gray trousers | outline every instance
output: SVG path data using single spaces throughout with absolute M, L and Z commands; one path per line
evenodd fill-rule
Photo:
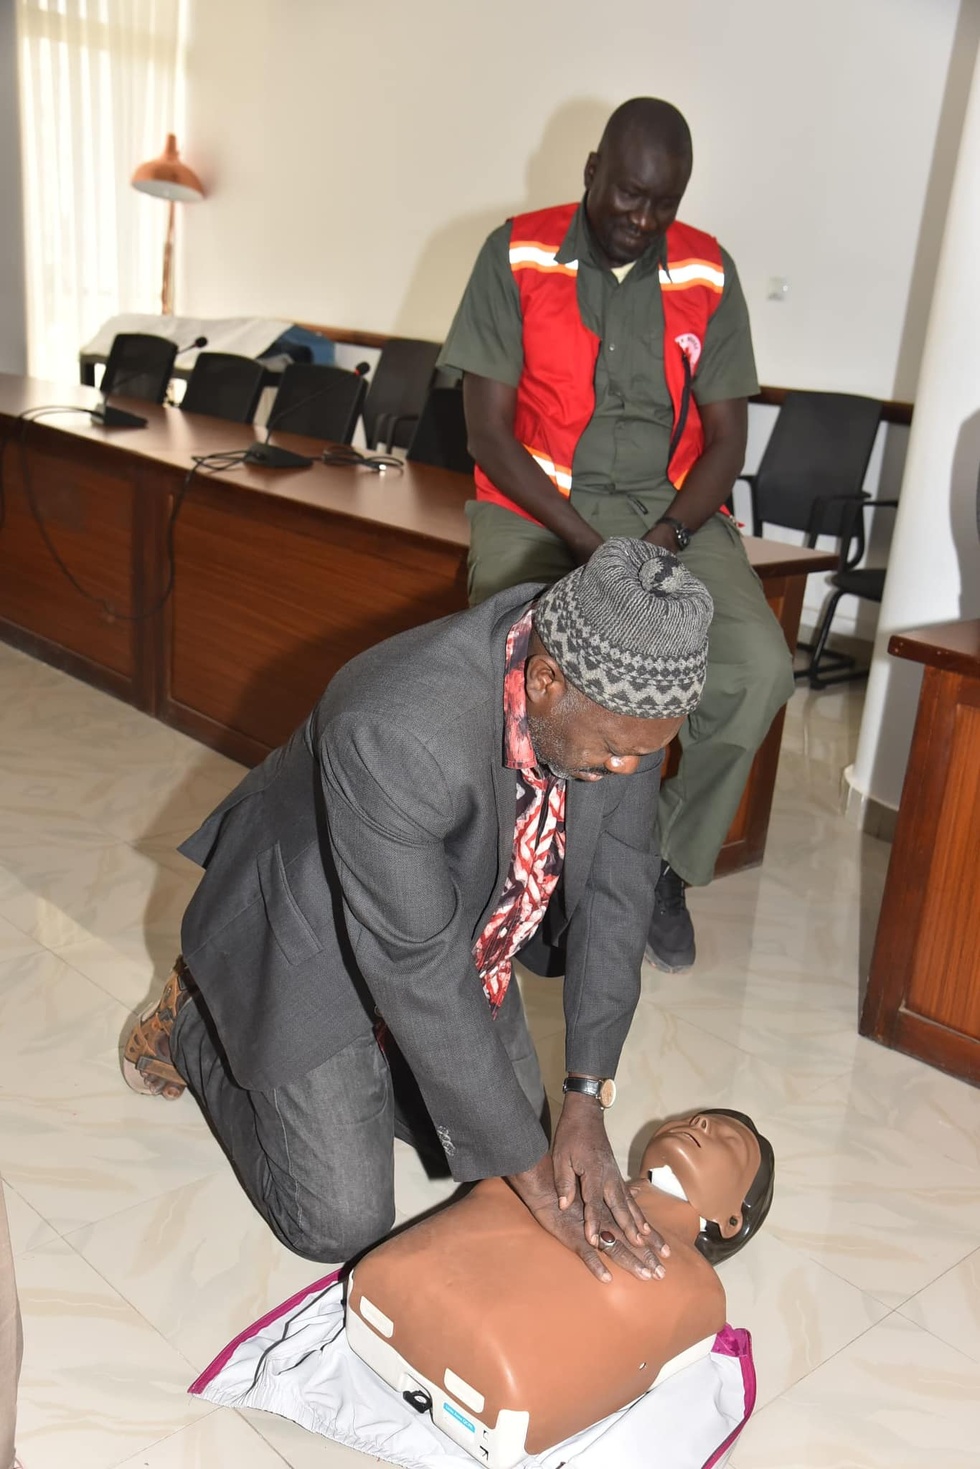
M 435 1148 L 435 1134 L 406 1065 L 394 1052 L 391 1065 L 372 1035 L 356 1040 L 318 1067 L 286 1085 L 270 1091 L 246 1090 L 233 1080 L 202 998 L 194 992 L 180 1010 L 170 1039 L 173 1062 L 190 1087 L 251 1200 L 279 1240 L 297 1254 L 317 1262 L 344 1262 L 386 1235 L 395 1219 L 393 1139 L 396 1135 L 426 1150 L 426 1123 Z M 521 1086 L 538 1113 L 546 1118 L 545 1090 L 518 988 L 513 980 L 495 1021 Z M 489 1113 L 494 1098 L 486 1098 Z
M 710 632 L 707 675 L 702 702 L 680 732 L 682 756 L 677 774 L 663 785 L 658 805 L 657 832 L 660 852 L 689 884 L 710 883 L 715 863 L 742 797 L 752 761 L 775 716 L 794 690 L 792 659 L 779 624 L 766 602 L 761 583 L 751 568 L 737 528 L 727 518 L 716 514 L 699 530 L 680 559 L 706 584 L 715 602 Z M 469 596 L 472 606 L 501 590 L 524 581 L 554 582 L 576 565 L 566 544 L 543 527 L 490 502 L 470 502 Z M 605 538 L 615 535 L 641 537 L 671 507 L 673 492 L 660 491 L 637 494 L 572 491 L 572 506 Z

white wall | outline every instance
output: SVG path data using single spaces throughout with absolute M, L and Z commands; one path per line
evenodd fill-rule
M 847 775 L 853 790 L 893 809 L 899 806 L 922 669 L 887 656 L 887 642 L 892 631 L 980 616 L 980 544 L 977 520 L 977 475 L 980 453 L 980 295 L 976 280 L 980 241 L 980 65 L 978 59 L 962 140 L 927 330 L 919 388 L 895 534 L 891 552 L 875 652 L 855 763 Z
M 328 0 L 191 0 L 185 156 L 207 181 L 209 199 L 184 216 L 180 307 L 199 314 L 261 313 L 438 338 L 444 333 L 482 237 L 513 210 L 577 195 L 584 161 L 613 105 L 635 93 L 665 94 L 685 110 L 695 135 L 695 170 L 682 215 L 719 235 L 738 261 L 753 317 L 761 379 L 771 383 L 912 397 L 944 196 L 958 134 L 941 126 L 959 0 L 650 0 L 623 0 L 605 12 L 586 0 L 374 0 L 367 6 Z M 791 283 L 784 303 L 765 300 L 772 275 Z
M 18 373 L 26 371 L 26 327 L 19 115 L 15 15 L 15 0 L 0 0 L 0 198 L 4 202 L 0 211 L 0 371 Z

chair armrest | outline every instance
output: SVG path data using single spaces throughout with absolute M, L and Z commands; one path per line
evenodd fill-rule
M 835 532 L 822 528 L 825 509 L 837 506 L 851 507 L 851 516 L 842 515 L 841 530 L 842 551 L 846 549 L 846 543 L 856 535 L 861 535 L 862 531 L 855 529 L 848 530 L 848 527 L 857 523 L 864 505 L 869 501 L 862 491 L 857 495 L 819 495 L 814 497 L 806 533 L 808 546 L 815 546 L 817 537 L 821 535 L 833 535 Z
M 736 476 L 733 485 L 743 480 L 749 487 L 752 523 L 752 536 L 759 538 L 764 537 L 764 525 L 758 513 L 756 494 L 757 474 L 753 472 L 742 472 Z M 725 502 L 734 517 L 733 490 Z
M 403 414 L 401 415 L 386 415 L 385 422 L 386 452 L 390 454 L 395 446 L 395 440 L 401 425 L 418 425 L 419 414 Z
M 842 537 L 841 550 L 841 563 L 839 569 L 845 571 L 854 569 L 862 559 L 866 549 L 864 530 L 864 511 L 869 508 L 897 507 L 898 501 L 893 499 L 883 500 L 863 499 L 856 503 L 857 508 L 851 522 L 850 538 L 845 541 Z M 857 546 L 853 556 L 849 554 L 851 541 L 856 539 Z

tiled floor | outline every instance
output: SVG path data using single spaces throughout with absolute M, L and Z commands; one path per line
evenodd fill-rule
M 134 1095 L 121 1083 L 116 1049 L 131 1010 L 157 989 L 174 949 L 180 915 L 197 877 L 173 845 L 238 777 L 234 764 L 49 668 L 0 646 L 0 1145 L 27 1336 L 19 1443 L 26 1469 L 186 1469 L 227 1465 L 239 1469 L 351 1469 L 371 1462 L 265 1415 L 238 1415 L 186 1397 L 184 1388 L 230 1336 L 320 1272 L 281 1248 L 253 1213 L 189 1098 L 172 1105 Z M 653 1120 L 679 1107 L 726 1103 L 751 1112 L 774 1142 L 779 1168 L 776 1200 L 764 1235 L 724 1269 L 731 1321 L 754 1332 L 761 1406 L 733 1457 L 737 1469 L 976 1469 L 980 1451 L 980 1092 L 856 1037 L 858 975 L 870 941 L 889 849 L 855 832 L 836 814 L 839 773 L 854 752 L 861 690 L 794 695 L 766 864 L 693 895 L 701 958 L 695 974 L 670 979 L 650 971 L 619 1076 L 620 1100 L 607 1120 L 624 1166 Z M 552 1090 L 562 1075 L 558 986 L 536 980 L 526 997 Z M 398 1144 L 398 1207 L 408 1217 L 448 1191 L 427 1181 L 412 1152 Z

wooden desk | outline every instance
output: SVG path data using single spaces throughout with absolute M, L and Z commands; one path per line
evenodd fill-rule
M 917 716 L 871 964 L 870 980 L 861 1018 L 861 1033 L 977 1084 L 980 1077 L 980 620 L 955 622 L 892 636 L 889 653 L 925 665 Z
M 173 591 L 160 611 L 169 578 L 167 523 L 194 454 L 241 448 L 253 441 L 250 428 L 143 404 L 147 428 L 106 431 L 81 413 L 18 425 L 17 414 L 42 404 L 95 405 L 99 395 L 77 384 L 67 388 L 0 374 L 0 438 L 3 442 L 6 519 L 0 535 L 0 637 L 117 695 L 238 760 L 254 764 L 301 722 L 334 672 L 355 653 L 399 631 L 465 607 L 468 478 L 429 466 L 407 465 L 404 472 L 383 475 L 319 464 L 295 473 L 247 467 L 191 480 L 175 526 Z M 719 874 L 762 861 L 784 719 L 780 713 L 756 758 L 746 792 L 716 870 Z M 836 565 L 834 556 L 751 538 L 746 546 L 791 648 L 795 643 L 807 573 Z M 38 528 L 32 498 L 53 544 L 85 589 L 107 606 L 83 599 L 55 564 Z M 323 446 L 283 434 L 281 443 L 316 454 Z

